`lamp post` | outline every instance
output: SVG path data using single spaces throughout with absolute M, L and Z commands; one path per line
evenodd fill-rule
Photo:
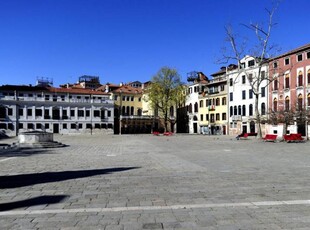
M 121 89 L 119 94 L 120 98 L 120 102 L 119 115 L 119 135 L 121 135 L 122 121 L 122 91 Z

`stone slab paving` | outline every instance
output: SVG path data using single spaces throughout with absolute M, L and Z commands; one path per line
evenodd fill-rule
M 69 146 L 56 149 L 0 150 L 0 229 L 113 229 L 310 229 L 310 143 L 279 143 L 264 142 L 258 139 L 240 140 L 226 136 L 178 135 L 169 137 L 146 135 L 95 135 L 55 136 L 54 139 Z M 15 139 L 5 140 L 1 139 L 0 143 L 13 142 Z

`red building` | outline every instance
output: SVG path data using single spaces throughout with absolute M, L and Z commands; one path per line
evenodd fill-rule
M 310 109 L 310 44 L 308 44 L 288 52 L 272 59 L 270 59 L 269 66 L 269 75 L 271 82 L 269 86 L 269 105 L 270 111 L 277 112 L 289 112 L 304 111 L 306 114 Z M 287 133 L 302 133 L 303 136 L 306 136 L 309 128 L 305 119 L 298 120 L 295 116 L 291 121 L 287 128 Z M 269 132 L 276 133 L 281 136 L 283 133 L 283 129 L 281 129 L 281 124 L 275 124 L 269 128 Z

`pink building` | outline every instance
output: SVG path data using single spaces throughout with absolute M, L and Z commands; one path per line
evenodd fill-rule
M 270 59 L 269 66 L 269 76 L 272 81 L 269 87 L 269 108 L 273 111 L 289 111 L 304 110 L 310 111 L 310 44 L 308 44 L 288 52 L 272 59 Z M 288 132 L 293 133 L 301 133 L 304 136 L 308 135 L 309 128 L 306 121 L 298 122 L 295 118 L 294 124 L 290 124 L 288 128 Z M 276 133 L 281 136 L 282 134 L 281 124 L 271 126 L 269 132 Z

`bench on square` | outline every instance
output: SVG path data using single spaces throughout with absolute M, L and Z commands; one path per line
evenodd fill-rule
M 277 138 L 277 135 L 275 134 L 266 134 L 264 138 L 262 139 L 265 141 L 271 141 L 275 142 Z
M 302 137 L 300 133 L 295 133 L 297 134 L 291 133 L 293 134 L 283 135 L 283 139 L 288 143 L 293 142 L 304 142 L 304 138 Z

